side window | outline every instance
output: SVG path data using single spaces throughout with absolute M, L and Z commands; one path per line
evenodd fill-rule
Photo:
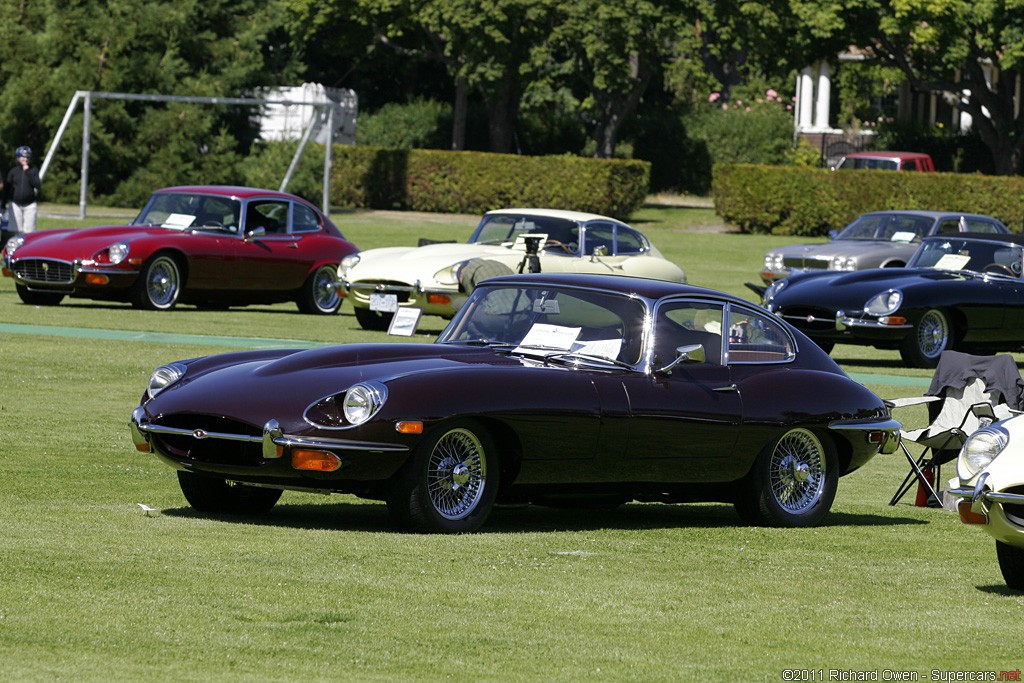
M 946 235 L 958 234 L 960 231 L 960 223 L 956 220 L 946 220 L 940 224 L 935 234 Z
M 749 363 L 782 362 L 792 360 L 795 356 L 795 350 L 790 336 L 778 322 L 760 313 L 733 306 L 729 314 L 728 357 L 729 363 Z
M 705 362 L 712 364 L 722 364 L 722 352 L 723 306 L 719 304 L 689 301 L 665 302 L 658 308 L 655 319 L 654 348 L 655 352 L 654 361 L 656 367 L 662 367 L 676 358 L 679 347 L 697 344 L 702 344 L 705 354 Z
M 615 239 L 614 228 L 612 225 L 600 223 L 591 223 L 586 225 L 585 239 L 584 256 L 592 255 L 597 248 L 601 248 L 605 249 L 607 255 L 615 255 Z
M 634 231 L 619 226 L 617 233 L 617 254 L 621 255 L 638 254 L 643 253 L 646 249 L 646 245 L 642 237 Z
M 977 219 L 965 219 L 966 226 L 968 231 L 973 232 L 994 234 L 999 232 L 995 224 L 991 222 Z
M 289 202 L 280 200 L 256 200 L 249 203 L 246 213 L 246 223 L 245 230 L 248 232 L 260 227 L 264 228 L 267 234 L 282 234 L 287 232 Z
M 315 232 L 319 230 L 320 226 L 318 218 L 315 212 L 307 206 L 297 203 L 293 205 L 293 232 Z

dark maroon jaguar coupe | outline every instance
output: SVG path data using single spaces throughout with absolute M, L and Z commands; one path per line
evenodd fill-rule
M 129 302 L 140 308 L 167 310 L 179 303 L 218 306 L 295 301 L 302 312 L 328 314 L 336 312 L 342 301 L 334 286 L 335 271 L 342 258 L 357 251 L 332 222 L 313 205 L 296 196 L 275 191 L 225 186 L 170 187 L 155 192 L 137 218 L 130 225 L 42 231 L 11 237 L 3 251 L 3 274 L 13 277 L 22 302 L 34 305 L 58 305 L 66 296 Z
M 818 522 L 831 507 L 839 477 L 862 466 L 877 453 L 895 450 L 900 429 L 878 397 L 848 377 L 817 345 L 772 314 L 738 298 L 693 286 L 629 277 L 569 275 L 512 275 L 484 281 L 433 344 L 355 344 L 314 349 L 238 352 L 171 363 L 156 369 L 130 424 L 137 449 L 153 453 L 176 469 L 185 498 L 199 512 L 252 514 L 270 510 L 285 489 L 347 493 L 384 501 L 402 528 L 430 532 L 467 532 L 482 525 L 496 502 L 612 506 L 633 500 L 672 502 L 715 500 L 732 502 L 746 523 L 802 527 Z

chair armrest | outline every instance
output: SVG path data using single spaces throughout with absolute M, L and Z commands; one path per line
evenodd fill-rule
M 911 397 L 890 399 L 883 399 L 884 404 L 890 408 L 904 407 L 913 405 L 917 405 L 942 400 L 941 397 L 935 396 L 919 396 L 915 397 Z

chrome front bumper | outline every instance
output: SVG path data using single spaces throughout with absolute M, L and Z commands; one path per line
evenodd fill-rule
M 209 432 L 200 429 L 192 430 L 155 425 L 148 420 L 145 409 L 140 406 L 133 411 L 131 418 L 131 433 L 133 442 L 138 450 L 152 451 L 150 434 L 165 434 L 179 436 L 190 436 L 196 440 L 214 439 L 261 444 L 263 458 L 269 460 L 281 458 L 287 449 L 296 447 L 303 448 L 331 450 L 345 450 L 365 452 L 405 452 L 409 450 L 407 446 L 387 443 L 368 442 L 320 437 L 313 438 L 284 434 L 277 420 L 271 419 L 264 424 L 262 436 L 257 436 L 219 432 Z
M 843 332 L 853 328 L 881 330 L 889 330 L 910 329 L 914 326 L 910 323 L 898 324 L 887 324 L 878 319 L 864 319 L 847 316 L 844 311 L 837 311 L 835 318 L 835 327 L 837 331 Z
M 981 475 L 973 488 L 961 487 L 948 489 L 947 493 L 954 497 L 971 502 L 973 509 L 980 502 L 986 506 L 990 503 L 1015 504 L 1024 504 L 1024 495 L 998 492 L 986 489 L 985 485 L 989 474 L 986 472 Z

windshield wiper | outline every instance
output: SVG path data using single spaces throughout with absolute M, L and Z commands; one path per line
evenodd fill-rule
M 580 360 L 595 364 L 608 365 L 628 369 L 633 369 L 632 365 L 624 361 L 603 356 L 566 351 L 565 352 L 549 354 L 545 356 L 545 360 L 550 360 L 566 362 L 571 362 Z

